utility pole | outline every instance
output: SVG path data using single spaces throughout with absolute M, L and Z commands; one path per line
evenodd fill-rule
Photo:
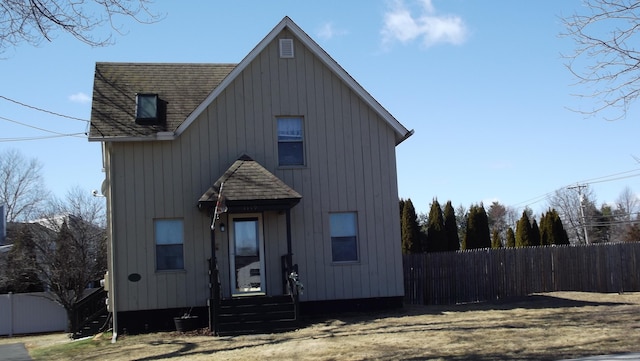
M 576 186 L 568 187 L 568 189 L 577 189 L 579 197 L 580 203 L 580 213 L 581 215 L 584 234 L 586 244 L 589 244 L 588 231 L 587 232 L 586 219 L 584 209 L 584 196 L 582 193 L 582 188 L 586 188 L 587 186 L 588 185 L 584 185 L 576 184 Z

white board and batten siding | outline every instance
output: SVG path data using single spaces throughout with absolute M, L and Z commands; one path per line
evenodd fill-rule
M 264 49 L 177 139 L 168 141 L 110 143 L 107 147 L 111 170 L 107 176 L 112 188 L 111 206 L 115 217 L 113 233 L 116 256 L 116 282 L 127 290 L 117 295 L 119 311 L 196 306 L 205 306 L 208 293 L 207 259 L 211 254 L 208 216 L 197 209 L 197 200 L 240 155 L 247 154 L 302 195 L 302 201 L 291 210 L 293 252 L 305 290 L 301 301 L 403 296 L 403 284 L 395 152 L 395 133 L 387 123 L 366 104 L 311 52 L 295 39 L 295 58 L 279 59 L 278 37 L 292 37 L 286 30 Z M 154 218 L 184 218 L 184 240 L 185 270 L 176 272 L 155 271 Z M 358 232 L 358 262 L 338 264 L 332 262 L 328 214 L 343 211 L 357 212 Z M 286 253 L 286 231 L 284 215 L 273 212 L 263 214 L 268 293 L 281 293 L 280 256 Z M 276 116 L 303 116 L 305 166 L 298 168 L 278 168 Z M 228 295 L 228 233 L 217 232 L 217 251 L 224 293 Z M 142 277 L 139 282 L 129 282 L 126 275 L 138 272 Z

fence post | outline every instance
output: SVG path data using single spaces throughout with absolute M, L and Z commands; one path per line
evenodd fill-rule
M 8 293 L 9 303 L 9 333 L 8 337 L 13 337 L 13 330 L 14 324 L 13 320 L 14 316 L 13 305 L 13 294 L 14 293 L 10 292 Z

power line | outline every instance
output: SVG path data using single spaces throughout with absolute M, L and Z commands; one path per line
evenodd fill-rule
M 50 136 L 24 137 L 0 138 L 0 142 L 10 142 L 23 141 L 40 140 L 56 138 L 61 137 L 76 137 L 85 138 L 87 133 L 63 133 L 50 130 L 34 126 L 11 119 L 4 117 L 0 116 L 0 119 L 34 129 L 45 132 L 53 134 L 55 135 Z
M 615 173 L 610 175 L 593 178 L 571 184 L 593 184 L 602 183 L 640 176 L 640 173 L 617 177 L 618 176 L 635 172 L 640 172 L 640 167 L 632 170 L 621 172 Z M 548 192 L 542 195 L 514 204 L 513 207 L 518 208 L 522 208 L 542 201 L 546 199 L 550 196 L 555 193 L 555 189 L 554 191 Z M 557 189 L 568 188 L 573 185 L 566 185 Z M 617 178 L 610 178 L 615 177 Z
M 64 135 L 64 133 L 62 133 L 46 129 L 34 126 L 24 123 L 8 118 L 0 116 L 0 119 L 11 122 L 17 124 L 34 129 L 50 133 L 60 135 Z
M 86 138 L 86 137 L 85 133 L 70 133 L 68 134 L 63 134 L 47 136 L 33 137 L 8 138 L 0 138 L 0 143 L 5 142 L 30 141 L 33 140 L 41 140 L 57 138 L 68 137 L 82 138 Z
M 69 119 L 81 121 L 89 123 L 89 120 L 84 119 L 71 116 L 58 113 L 48 110 L 37 107 L 23 103 L 7 97 L 0 95 L 0 98 L 27 108 L 28 108 L 53 115 Z
M 616 177 L 620 175 L 621 175 L 630 173 L 640 171 L 640 168 L 639 168 L 631 170 L 617 173 L 605 176 L 598 177 L 585 180 L 578 182 L 579 183 L 590 183 L 588 184 L 595 183 L 599 183 L 609 181 L 605 178 Z M 619 178 L 614 178 L 616 179 L 610 179 L 612 180 L 616 180 Z M 633 175 L 636 176 L 638 175 Z M 604 179 L 606 180 L 601 180 Z

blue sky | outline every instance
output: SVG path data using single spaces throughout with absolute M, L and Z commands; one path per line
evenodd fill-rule
M 479 1 L 465 0 L 388 0 L 303 2 L 299 1 L 203 1 L 159 2 L 151 7 L 166 18 L 148 26 L 120 18 L 122 34 L 114 33 L 115 45 L 94 49 L 62 33 L 52 42 L 33 47 L 25 43 L 6 53 L 0 63 L 0 96 L 53 112 L 89 120 L 94 67 L 97 61 L 238 63 L 284 16 L 289 16 L 404 125 L 416 134 L 397 147 L 399 193 L 402 198 L 411 198 L 418 212 L 428 212 L 433 197 L 443 204 L 450 199 L 455 206 L 496 201 L 515 207 L 530 206 L 537 214 L 547 208 L 545 196 L 562 187 L 589 182 L 599 202 L 613 202 L 627 185 L 635 192 L 640 191 L 640 165 L 633 157 L 640 157 L 638 103 L 623 120 L 607 121 L 600 116 L 588 118 L 568 109 L 589 107 L 589 100 L 571 95 L 582 91 L 564 65 L 562 54 L 569 54 L 573 48 L 572 40 L 558 36 L 564 30 L 560 18 L 581 8 L 581 0 L 544 0 L 527 2 L 504 0 Z M 0 151 L 14 148 L 43 162 L 46 187 L 61 197 L 73 186 L 98 190 L 103 179 L 100 143 L 89 143 L 84 135 L 87 122 L 52 115 L 0 99 Z M 71 136 L 41 139 L 54 134 L 33 127 Z

